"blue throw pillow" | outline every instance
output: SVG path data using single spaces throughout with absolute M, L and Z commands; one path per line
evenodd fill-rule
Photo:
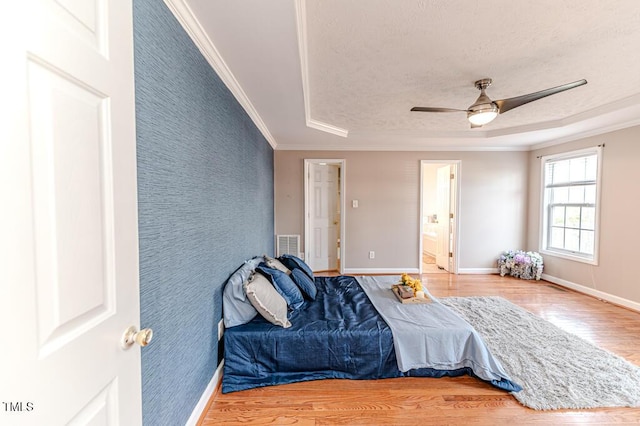
M 269 268 L 265 263 L 261 263 L 255 270 L 265 276 L 273 285 L 277 291 L 285 300 L 290 307 L 294 310 L 299 309 L 304 303 L 304 299 L 300 290 L 297 286 L 287 274 L 277 269 Z
M 310 267 L 303 261 L 299 258 L 295 256 L 289 254 L 285 254 L 281 256 L 280 255 L 279 259 L 288 269 L 292 270 L 296 268 L 302 269 L 313 282 L 314 276 L 312 271 Z
M 314 281 L 309 278 L 305 272 L 297 268 L 292 270 L 290 277 L 293 281 L 300 289 L 305 296 L 312 300 L 316 300 L 317 290 Z

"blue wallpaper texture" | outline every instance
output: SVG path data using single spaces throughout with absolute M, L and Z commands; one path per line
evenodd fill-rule
M 218 358 L 217 323 L 222 317 L 222 288 L 225 281 L 244 260 L 259 254 L 272 254 L 274 246 L 273 187 L 273 150 L 232 95 L 211 68 L 163 2 L 158 0 L 134 0 L 134 33 L 139 217 L 141 326 L 154 328 L 153 342 L 142 350 L 142 382 L 143 420 L 145 425 L 183 425 L 189 417 L 216 369 Z

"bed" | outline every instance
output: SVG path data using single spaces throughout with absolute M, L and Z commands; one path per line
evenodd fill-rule
M 476 357 L 478 341 L 465 336 L 466 344 L 455 343 L 445 351 L 457 358 L 449 364 L 435 363 L 436 368 L 429 367 L 429 360 L 402 366 L 396 355 L 398 339 L 404 330 L 390 329 L 388 322 L 406 323 L 406 309 L 394 311 L 403 313 L 404 318 L 392 318 L 397 314 L 386 312 L 384 318 L 378 310 L 386 303 L 393 309 L 400 305 L 391 292 L 387 281 L 395 278 L 381 278 L 339 276 L 335 277 L 313 277 L 317 293 L 314 300 L 307 299 L 295 310 L 287 314 L 290 326 L 276 325 L 258 314 L 245 324 L 233 325 L 224 332 L 224 365 L 222 392 L 226 393 L 259 387 L 321 379 L 378 379 L 400 377 L 433 377 L 470 375 L 486 381 L 496 387 L 508 391 L 520 391 L 520 386 L 510 380 L 488 351 L 480 353 L 480 359 L 466 359 Z M 426 327 L 425 341 L 409 337 L 409 348 L 413 354 L 413 346 L 437 348 L 435 342 L 446 342 L 449 335 L 454 334 L 436 321 L 435 325 Z M 247 273 L 261 260 L 254 258 L 236 280 L 246 280 Z M 424 320 L 424 313 L 409 314 L 420 323 Z M 487 356 L 489 360 L 490 375 L 486 374 Z M 232 292 L 229 288 L 225 288 L 225 295 Z M 448 309 L 436 301 L 440 309 Z M 433 316 L 427 307 L 427 316 Z M 225 309 L 229 309 L 225 299 Z

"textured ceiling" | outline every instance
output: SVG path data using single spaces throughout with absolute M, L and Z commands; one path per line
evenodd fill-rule
M 640 116 L 640 0 L 600 1 L 442 0 L 367 0 L 277 1 L 239 0 L 234 2 L 187 0 L 190 8 L 274 138 L 279 149 L 369 149 L 522 148 L 592 133 L 605 128 L 637 124 Z M 585 78 L 589 84 L 511 110 L 481 129 L 470 129 L 464 113 L 422 113 L 409 111 L 412 106 L 434 106 L 467 109 L 479 95 L 473 81 L 489 77 L 494 81 L 487 93 L 493 100 L 517 96 Z M 310 122 L 346 130 L 348 136 L 343 138 L 306 126 Z

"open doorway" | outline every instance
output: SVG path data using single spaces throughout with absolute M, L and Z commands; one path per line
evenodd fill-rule
M 421 181 L 420 250 L 419 256 L 421 273 L 457 273 L 458 265 L 458 191 L 460 160 L 422 160 L 421 165 Z
M 343 263 L 344 255 L 344 175 L 345 161 L 333 159 L 304 159 L 305 215 L 305 228 L 304 245 L 305 260 L 313 271 L 337 271 L 342 273 L 344 267 Z

